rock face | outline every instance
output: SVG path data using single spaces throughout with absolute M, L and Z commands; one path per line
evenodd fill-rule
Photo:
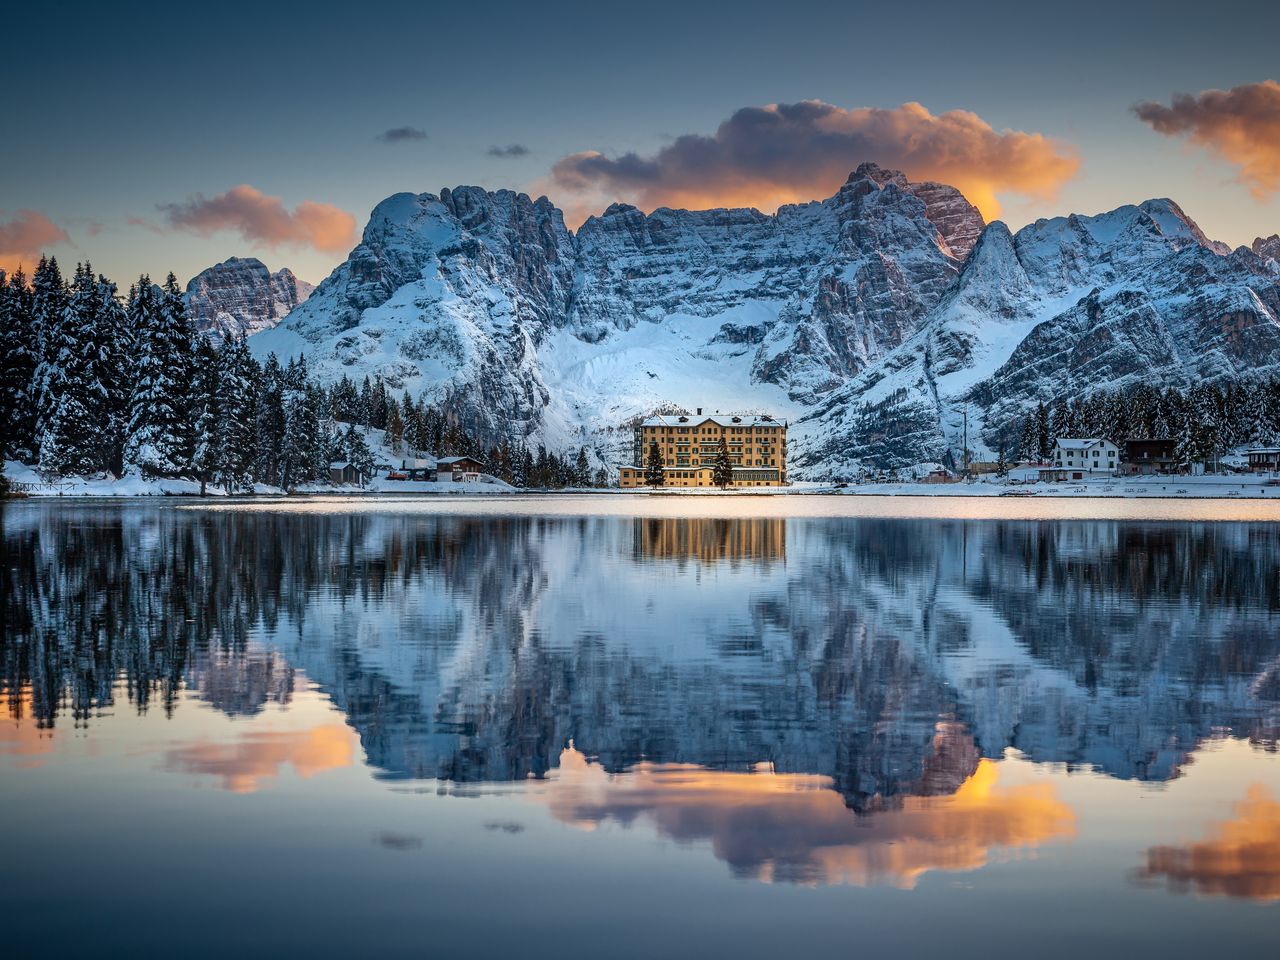
M 1266 238 L 1256 238 L 1250 248 L 1259 257 L 1272 260 L 1280 264 L 1280 235 L 1273 235 Z
M 1280 369 L 1277 237 L 1234 251 L 1209 239 L 1173 201 L 1159 198 L 1091 217 L 1073 215 L 1037 221 L 1014 234 L 1002 223 L 984 224 L 980 214 L 953 186 L 911 182 L 901 173 L 866 162 L 827 200 L 783 207 L 771 216 L 749 209 L 643 211 L 617 203 L 572 234 L 549 199 L 474 187 L 392 196 L 375 208 L 358 247 L 283 323 L 252 338 L 258 356 L 307 354 L 311 370 L 326 378 L 383 376 L 390 386 L 448 402 L 471 431 L 559 447 L 587 443 L 615 464 L 630 453 L 622 424 L 639 414 L 672 407 L 759 410 L 795 420 L 791 457 L 796 479 L 828 476 L 864 465 L 897 466 L 940 460 L 957 447 L 965 407 L 977 448 L 1038 400 L 1148 379 L 1176 385 Z
M 292 310 L 307 299 L 313 288 L 311 284 L 297 279 L 287 267 L 273 274 L 259 259 L 233 257 L 201 272 L 188 283 L 185 295 L 188 311 L 199 330 L 218 340 L 228 337 L 247 337 L 273 327 Z
M 1211 240 L 1171 201 L 1161 199 L 1091 217 L 1073 216 L 1037 221 L 1012 236 L 1001 222 L 987 227 L 956 282 L 917 333 L 882 362 L 830 394 L 802 421 L 793 450 L 793 475 L 941 461 L 960 447 L 963 411 L 968 410 L 970 444 L 983 457 L 993 452 L 999 432 L 1041 402 L 1145 382 L 1182 387 L 1248 375 L 1280 373 L 1280 268 L 1246 247 L 1233 252 Z

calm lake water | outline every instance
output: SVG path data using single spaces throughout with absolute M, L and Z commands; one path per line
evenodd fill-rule
M 595 497 L 470 501 L 316 500 L 226 505 L 11 503 L 0 509 L 0 906 L 7 957 L 137 956 L 780 957 L 792 956 L 1105 957 L 1275 956 L 1280 918 L 1280 504 Z

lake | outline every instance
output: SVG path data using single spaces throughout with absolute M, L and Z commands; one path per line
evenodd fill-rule
M 885 956 L 1191 957 L 1272 955 L 1280 927 L 1280 505 L 1265 502 L 981 500 L 833 497 L 644 497 L 327 498 L 208 503 L 11 502 L 0 508 L 0 850 L 0 901 L 7 957 L 156 956 L 768 957 Z

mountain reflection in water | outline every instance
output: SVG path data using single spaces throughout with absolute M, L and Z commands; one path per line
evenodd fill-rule
M 1002 783 L 999 762 L 1011 749 L 1030 761 L 1154 783 L 1176 779 L 1198 746 L 1230 735 L 1273 750 L 1280 727 L 1279 528 L 1270 524 L 799 519 L 722 520 L 534 516 L 474 517 L 26 505 L 1 513 L 0 692 L 21 733 L 0 741 L 0 750 L 39 762 L 52 734 L 70 725 L 93 737 L 97 715 L 121 699 L 137 710 L 183 711 L 192 696 L 225 716 L 247 718 L 292 702 L 299 670 L 344 714 L 368 763 L 381 778 L 481 782 L 543 780 L 531 789 L 558 820 L 579 826 L 644 821 L 675 841 L 705 840 L 736 874 L 762 879 L 912 886 L 923 872 L 975 870 L 999 851 L 1029 850 L 1077 835 L 1077 813 L 1049 784 Z M 1276 800 L 1259 789 L 1204 841 L 1150 849 L 1142 879 L 1235 896 L 1276 898 L 1277 828 Z M 344 727 L 323 726 L 170 747 L 160 766 L 237 791 L 258 790 L 287 766 L 306 777 L 355 763 L 357 747 Z

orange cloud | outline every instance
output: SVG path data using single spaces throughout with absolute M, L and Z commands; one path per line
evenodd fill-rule
M 1184 892 L 1191 888 L 1202 894 L 1270 901 L 1280 900 L 1280 805 L 1263 786 L 1255 784 L 1237 806 L 1232 819 L 1217 826 L 1208 840 L 1184 846 L 1158 846 L 1147 851 L 1147 864 L 1139 875 L 1145 878 L 1164 877 L 1172 889 Z
M 44 248 L 51 245 L 67 242 L 69 237 L 65 230 L 55 224 L 43 214 L 33 210 L 25 209 L 17 211 L 16 215 L 7 221 L 0 221 L 0 268 L 9 273 L 15 271 L 20 265 L 30 275 Z
M 1133 108 L 1136 115 L 1158 133 L 1168 136 L 1186 135 L 1190 142 L 1217 154 L 1238 168 L 1238 179 L 1260 200 L 1267 200 L 1280 190 L 1280 83 L 1268 79 L 1260 83 L 1246 84 L 1227 90 L 1208 90 L 1196 95 L 1175 94 L 1169 107 L 1155 102 L 1144 102 Z
M 1027 848 L 1075 835 L 1075 816 L 1048 785 L 999 786 L 999 765 L 981 759 L 975 772 L 950 796 L 906 797 L 897 808 L 860 816 L 848 809 L 829 778 L 817 775 L 714 771 L 695 766 L 643 764 L 623 775 L 611 776 L 573 749 L 564 751 L 556 777 L 548 786 L 545 799 L 554 815 L 564 822 L 588 829 L 608 820 L 628 825 L 642 819 L 652 822 L 660 834 L 681 842 L 709 840 L 714 854 L 739 874 L 767 881 L 867 885 L 883 882 L 910 889 L 921 875 L 930 870 L 969 871 L 986 865 L 993 849 Z
M 242 184 L 212 198 L 199 194 L 184 203 L 158 205 L 171 229 L 193 232 L 204 237 L 223 230 L 237 231 L 245 240 L 273 248 L 283 245 L 307 247 L 326 253 L 345 253 L 355 244 L 357 223 L 352 215 L 332 205 L 305 200 L 289 211 L 280 198 L 266 195 L 250 185 Z M 143 222 L 131 217 L 130 222 Z
M 551 181 L 574 198 L 567 208 L 575 214 L 622 199 L 649 210 L 661 206 L 696 208 L 748 205 L 771 211 L 780 205 L 830 196 L 860 162 L 868 160 L 904 171 L 912 180 L 935 180 L 957 186 L 989 220 L 1000 213 L 999 193 L 1011 193 L 1048 199 L 1079 170 L 1079 161 L 1072 151 L 1042 134 L 1008 130 L 998 131 L 973 112 L 957 110 L 935 115 L 914 101 L 892 109 L 863 108 L 845 109 L 815 99 L 796 103 L 740 108 L 711 135 L 685 134 L 650 157 L 629 153 L 613 158 L 592 150 L 563 157 L 552 167 Z
M 248 734 L 233 743 L 201 741 L 168 751 L 163 762 L 164 768 L 173 771 L 220 777 L 222 788 L 237 793 L 250 793 L 259 789 L 263 781 L 276 778 L 284 766 L 291 766 L 303 778 L 329 770 L 351 765 L 355 755 L 353 733 L 342 724 L 325 724 L 303 731 L 267 731 Z

